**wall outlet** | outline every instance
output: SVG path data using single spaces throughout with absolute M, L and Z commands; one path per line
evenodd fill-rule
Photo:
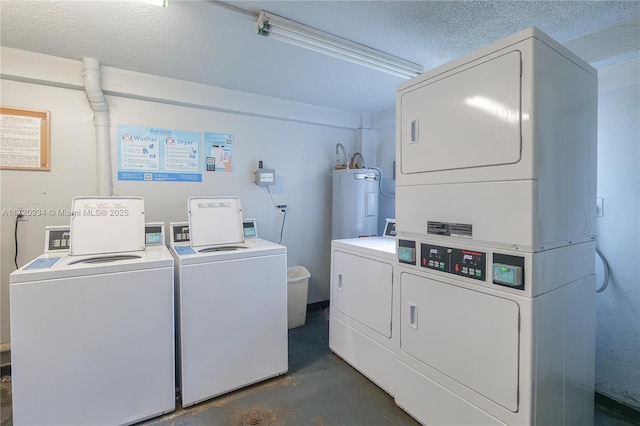
M 13 205 L 12 210 L 11 208 L 10 215 L 17 218 L 20 213 L 23 216 L 17 219 L 19 221 L 28 221 L 28 220 L 31 215 L 31 210 L 29 206 L 27 205 Z

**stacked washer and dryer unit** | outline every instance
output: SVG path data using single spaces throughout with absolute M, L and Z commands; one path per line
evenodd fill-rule
M 397 203 L 396 207 L 398 263 L 395 270 L 393 324 L 396 335 L 395 402 L 423 424 L 560 424 L 593 425 L 594 380 L 596 152 L 597 74 L 591 66 L 533 27 L 399 85 L 397 96 Z

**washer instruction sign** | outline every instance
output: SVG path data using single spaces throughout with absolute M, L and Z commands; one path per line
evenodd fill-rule
M 201 163 L 201 132 L 123 125 L 118 125 L 118 180 L 125 181 L 167 181 L 202 182 Z

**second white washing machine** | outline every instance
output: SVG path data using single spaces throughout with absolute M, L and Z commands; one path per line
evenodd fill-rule
M 286 247 L 258 238 L 244 240 L 240 203 L 238 197 L 191 197 L 189 201 L 189 223 L 171 223 L 171 251 L 175 259 L 175 281 L 176 285 L 178 385 L 181 392 L 182 406 L 186 407 L 260 381 L 286 373 L 288 369 L 287 284 L 287 266 Z
M 395 383 L 393 368 L 395 363 L 395 355 L 392 343 L 397 337 L 392 328 L 392 302 L 394 265 L 396 256 L 395 221 L 388 219 L 383 237 L 376 237 L 333 240 L 331 246 L 331 284 L 329 345 L 331 350 L 391 395 L 394 395 Z

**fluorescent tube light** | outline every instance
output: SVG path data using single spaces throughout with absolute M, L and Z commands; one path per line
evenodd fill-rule
M 140 1 L 157 6 L 163 7 L 167 7 L 168 5 L 169 0 L 140 0 Z
M 364 66 L 393 75 L 407 79 L 415 77 L 423 72 L 422 66 L 368 47 L 290 20 L 262 10 L 256 20 L 256 29 L 258 34 L 272 38 L 317 52 Z

